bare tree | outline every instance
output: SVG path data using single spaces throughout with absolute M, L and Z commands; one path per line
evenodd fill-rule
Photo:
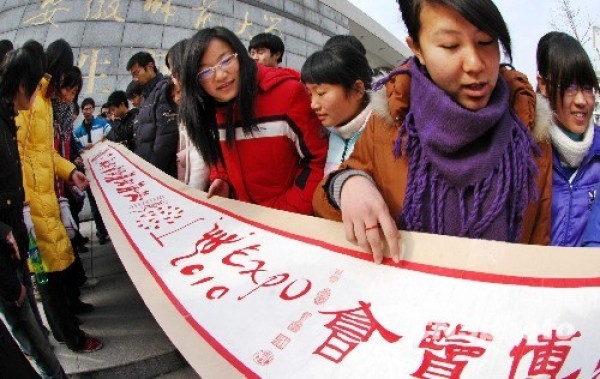
M 557 0 L 558 8 L 554 13 L 553 19 L 550 24 L 553 29 L 571 34 L 574 37 L 585 47 L 591 42 L 593 43 L 592 39 L 594 30 L 594 24 L 592 19 L 582 17 L 580 8 L 572 6 L 571 0 Z M 600 50 L 594 46 L 591 46 L 597 56 L 595 59 L 591 57 L 594 63 L 600 61 Z

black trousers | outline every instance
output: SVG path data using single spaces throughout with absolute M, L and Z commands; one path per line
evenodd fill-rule
M 76 351 L 82 349 L 85 339 L 85 335 L 79 327 L 76 317 L 72 310 L 71 305 L 78 300 L 79 294 L 79 287 L 75 286 L 70 279 L 74 274 L 71 272 L 76 269 L 72 263 L 66 270 L 55 272 L 47 272 L 48 282 L 43 285 L 38 285 L 42 299 L 42 303 L 47 317 L 50 328 L 56 340 L 65 343 L 69 349 Z
M 0 377 L 13 378 L 40 378 L 16 343 L 8 330 L 2 320 L 0 320 Z
M 98 237 L 105 236 L 109 236 L 105 226 L 101 215 L 99 211 L 94 197 L 90 188 L 89 187 L 86 191 L 90 205 L 91 210 L 94 220 L 96 227 L 96 234 Z

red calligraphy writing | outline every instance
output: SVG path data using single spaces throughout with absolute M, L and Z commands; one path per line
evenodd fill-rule
M 579 331 L 569 336 L 558 336 L 556 330 L 552 330 L 551 336 L 538 335 L 537 340 L 540 344 L 528 344 L 527 337 L 523 337 L 519 344 L 511 350 L 510 355 L 513 359 L 509 378 L 514 379 L 519 365 L 522 359 L 530 353 L 534 353 L 528 371 L 528 376 L 535 376 L 537 375 L 544 376 L 550 379 L 556 379 L 572 347 L 567 343 L 582 335 Z M 578 376 L 580 369 L 575 372 L 570 374 L 569 378 Z
M 433 322 L 429 322 L 426 328 L 424 337 L 419 345 L 420 348 L 427 349 L 424 354 L 422 362 L 420 366 L 411 376 L 421 379 L 458 379 L 468 362 L 465 358 L 476 358 L 480 357 L 485 353 L 486 349 L 475 344 L 477 339 L 485 341 L 492 341 L 494 337 L 489 334 L 480 332 L 471 332 L 463 329 L 463 325 L 459 324 L 454 328 L 450 329 L 450 323 Z
M 312 354 L 317 354 L 333 362 L 337 363 L 341 362 L 344 358 L 362 342 L 367 342 L 370 338 L 374 331 L 378 331 L 383 338 L 390 343 L 396 342 L 402 337 L 391 332 L 382 326 L 374 317 L 370 309 L 371 304 L 359 300 L 359 307 L 351 309 L 334 312 L 326 312 L 320 311 L 321 314 L 330 314 L 335 316 L 333 320 L 324 326 L 332 331 L 332 332 L 325 342 L 316 349 Z
M 172 259 L 171 261 L 171 265 L 176 266 L 179 261 L 196 255 L 199 253 L 204 254 L 208 254 L 213 252 L 221 245 L 234 243 L 242 240 L 244 238 L 239 238 L 237 234 L 229 234 L 220 228 L 216 222 L 213 228 L 209 231 L 203 234 L 201 239 L 195 243 L 194 252 L 190 254 Z

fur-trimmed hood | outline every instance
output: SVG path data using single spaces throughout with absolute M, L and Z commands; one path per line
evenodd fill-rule
M 535 123 L 531 131 L 533 137 L 535 141 L 540 142 L 547 142 L 550 138 L 549 133 L 549 129 L 553 122 L 552 119 L 553 113 L 550 107 L 548 100 L 544 96 L 537 92 L 536 97 L 536 114 Z
M 382 118 L 391 125 L 395 122 L 391 115 L 390 108 L 388 101 L 387 86 L 384 85 L 377 90 L 372 90 L 370 97 L 371 106 L 374 114 Z M 384 76 L 379 77 L 375 78 L 374 82 L 384 78 Z

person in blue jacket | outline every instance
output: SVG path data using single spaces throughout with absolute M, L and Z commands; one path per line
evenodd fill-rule
M 582 239 L 582 246 L 587 247 L 600 247 L 600 201 L 596 201 L 593 206 L 589 217 L 588 222 L 584 231 Z M 600 184 L 596 189 L 596 194 L 600 194 Z
M 599 90 L 599 83 L 589 57 L 579 42 L 574 38 L 562 32 L 550 32 L 543 36 L 538 43 L 537 53 L 538 81 L 538 92 L 537 115 L 535 131 L 548 134 L 553 146 L 553 174 L 551 230 L 551 244 L 555 246 L 581 246 L 583 233 L 587 223 L 597 195 L 596 188 L 600 182 L 600 129 L 593 124 L 593 113 L 595 100 Z

